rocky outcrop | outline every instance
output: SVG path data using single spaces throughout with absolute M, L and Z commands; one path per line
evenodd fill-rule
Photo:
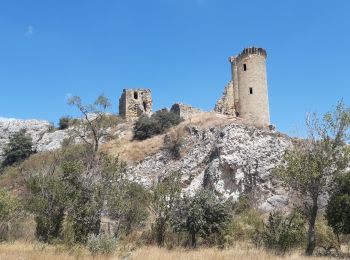
M 27 120 L 11 119 L 5 118 L 0 118 L 0 160 L 4 148 L 8 142 L 10 136 L 22 129 L 26 129 L 27 134 L 28 134 L 32 137 L 35 148 L 37 143 L 41 140 L 45 133 L 49 131 L 50 128 L 52 128 L 52 124 L 50 122 L 43 120 L 37 120 L 35 119 Z
M 33 145 L 33 149 L 39 152 L 51 151 L 57 149 L 61 148 L 63 140 L 69 137 L 69 130 L 56 130 L 54 131 L 52 123 L 45 120 L 40 120 L 32 119 L 26 120 L 16 119 L 0 118 L 0 161 L 2 158 L 4 148 L 8 142 L 10 136 L 24 128 L 27 134 L 32 137 Z
M 134 179 L 145 185 L 151 185 L 152 182 L 164 177 L 172 172 L 182 172 L 184 190 L 191 194 L 201 187 L 209 187 L 213 189 L 220 198 L 236 201 L 241 193 L 246 190 L 253 188 L 259 192 L 261 198 L 259 201 L 260 208 L 267 211 L 280 205 L 284 205 L 287 201 L 287 197 L 282 194 L 279 194 L 275 187 L 271 173 L 273 169 L 280 160 L 281 156 L 287 147 L 292 144 L 290 138 L 277 132 L 240 124 L 231 124 L 224 126 L 217 126 L 206 129 L 202 129 L 199 127 L 191 127 L 187 129 L 188 135 L 184 148 L 183 156 L 177 160 L 172 158 L 167 150 L 163 150 L 156 154 L 148 157 L 129 169 L 134 173 Z

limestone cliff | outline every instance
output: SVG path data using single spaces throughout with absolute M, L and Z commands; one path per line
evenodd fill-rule
M 163 150 L 154 155 L 148 157 L 129 169 L 134 173 L 134 179 L 149 186 L 153 181 L 163 177 L 172 172 L 181 172 L 183 177 L 183 182 L 184 190 L 190 193 L 203 186 L 209 187 L 215 190 L 216 194 L 223 199 L 230 199 L 235 201 L 244 190 L 253 187 L 258 190 L 261 196 L 258 203 L 261 209 L 268 211 L 279 205 L 287 203 L 287 197 L 277 191 L 271 173 L 273 169 L 280 160 L 281 156 L 287 147 L 292 144 L 291 139 L 286 136 L 274 131 L 258 129 L 258 128 L 237 123 L 231 123 L 223 126 L 215 126 L 207 128 L 195 127 L 189 127 L 185 145 L 186 151 L 180 159 L 176 160 L 172 158 L 167 150 Z

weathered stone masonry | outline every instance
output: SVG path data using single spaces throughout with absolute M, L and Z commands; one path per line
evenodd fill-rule
M 138 117 L 144 114 L 150 115 L 152 112 L 152 97 L 150 89 L 124 89 L 122 94 L 119 100 L 119 115 L 127 119 L 133 119 Z
M 233 56 L 229 58 L 231 64 L 232 74 L 232 78 L 226 87 L 223 96 L 218 101 L 214 109 L 216 112 L 228 115 L 238 116 L 251 122 L 257 126 L 266 127 L 270 125 L 269 107 L 267 83 L 266 72 L 266 59 L 267 55 L 265 50 L 261 48 L 250 47 L 245 49 L 237 56 Z

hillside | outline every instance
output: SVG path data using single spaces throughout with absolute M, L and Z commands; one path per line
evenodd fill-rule
M 245 123 L 239 119 L 213 113 L 207 113 L 195 116 L 189 118 L 179 125 L 170 130 L 170 134 L 180 133 L 184 147 L 179 158 L 175 158 L 163 143 L 169 134 L 157 136 L 142 141 L 132 140 L 132 123 L 126 122 L 116 125 L 112 132 L 116 138 L 109 142 L 104 143 L 102 149 L 113 155 L 117 156 L 126 161 L 133 180 L 148 186 L 153 182 L 174 172 L 180 172 L 182 176 L 182 186 L 184 191 L 192 194 L 199 188 L 204 186 L 212 188 L 220 198 L 236 201 L 241 193 L 246 189 L 253 189 L 259 192 L 258 207 L 264 211 L 270 211 L 276 207 L 286 205 L 288 201 L 287 197 L 281 193 L 273 180 L 271 171 L 275 167 L 284 151 L 291 143 L 291 139 L 287 136 L 276 131 L 265 129 L 261 129 Z M 1 143 L 0 149 L 5 145 L 10 135 L 23 128 L 27 129 L 27 133 L 32 136 L 35 149 L 39 152 L 52 151 L 59 148 L 63 141 L 69 134 L 69 130 L 50 130 L 50 123 L 42 120 L 29 120 L 1 119 L 0 124 Z

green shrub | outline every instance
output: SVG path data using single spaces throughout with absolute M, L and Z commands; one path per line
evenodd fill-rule
M 248 195 L 241 195 L 235 205 L 234 210 L 235 214 L 241 214 L 246 212 L 251 209 L 252 205 L 252 202 Z
M 15 238 L 18 233 L 18 229 L 20 228 L 21 222 L 25 218 L 25 213 L 21 204 L 17 199 L 11 196 L 4 190 L 0 188 L 0 242 L 8 240 Z
M 174 131 L 172 131 L 164 137 L 164 142 L 165 146 L 168 150 L 171 155 L 176 159 L 180 158 L 181 156 L 181 150 L 184 144 L 184 134 L 182 130 L 181 129 L 177 129 Z
M 165 132 L 172 126 L 178 125 L 182 120 L 179 115 L 166 110 L 162 110 L 155 113 L 150 117 L 146 115 L 143 115 L 135 122 L 133 130 L 134 130 L 134 138 L 139 140 L 143 140 L 151 137 L 155 135 L 161 134 Z
M 153 114 L 151 117 L 152 118 L 156 121 L 159 126 L 161 133 L 163 133 L 171 127 L 177 125 L 183 121 L 179 115 L 164 109 Z
M 149 138 L 153 136 L 162 133 L 158 124 L 152 117 L 148 117 L 147 115 L 142 115 L 135 123 L 133 130 L 134 132 L 134 138 L 139 140 L 143 140 Z
M 71 124 L 71 120 L 73 120 L 68 116 L 63 116 L 65 117 L 61 117 L 59 120 L 59 125 L 58 129 L 60 130 L 63 130 L 68 129 Z
M 350 234 L 350 172 L 347 173 L 340 176 L 336 179 L 336 191 L 330 196 L 326 210 L 326 218 L 329 224 L 333 229 L 335 233 L 340 234 Z
M 100 255 L 112 255 L 116 249 L 117 241 L 115 237 L 107 235 L 101 234 L 98 235 L 90 234 L 88 238 L 86 246 L 93 256 Z
M 8 166 L 15 164 L 15 163 L 23 161 L 30 156 L 30 155 L 34 153 L 34 152 L 32 148 L 33 144 L 32 143 L 32 139 L 28 134 L 27 136 L 26 131 L 27 130 L 23 129 L 13 134 L 9 139 L 9 143 L 5 146 L 4 151 L 4 159 L 2 163 L 3 167 Z
M 119 225 L 119 231 L 121 231 L 127 235 L 129 235 L 132 231 L 143 227 L 149 215 L 149 211 L 148 209 L 150 201 L 150 195 L 148 191 L 145 187 L 138 183 L 125 181 L 126 182 L 119 186 L 117 190 L 114 191 L 108 199 L 108 213 L 111 218 L 118 221 Z
M 181 192 L 181 174 L 176 172 L 171 174 L 161 181 L 154 184 L 151 190 L 151 203 L 150 207 L 155 219 L 151 226 L 152 239 L 154 242 L 155 240 L 159 247 L 164 245 L 166 239 L 166 235 L 170 225 L 170 220 L 172 216 L 172 210 L 176 205 L 179 199 Z
M 304 240 L 305 236 L 305 227 L 304 220 L 297 214 L 292 214 L 288 216 L 284 217 L 281 212 L 274 212 L 270 214 L 268 220 L 260 234 L 263 244 L 266 248 L 274 250 L 276 253 L 284 255 L 287 251 L 300 244 Z
M 55 176 L 49 176 L 37 175 L 30 177 L 27 183 L 27 186 L 31 193 L 29 200 L 29 208 L 35 217 L 36 225 L 36 236 L 39 241 L 50 242 L 59 237 L 64 217 L 65 202 L 67 200 L 65 192 L 64 182 Z
M 231 216 L 230 207 L 228 204 L 220 202 L 212 191 L 203 189 L 198 191 L 193 197 L 183 197 L 173 210 L 172 217 L 172 226 L 176 232 L 187 232 L 190 238 L 191 246 L 196 248 L 197 242 L 197 238 L 200 237 L 205 240 L 209 238 L 212 235 L 218 235 L 225 230 L 230 222 Z
M 331 227 L 327 225 L 327 221 L 323 218 L 318 219 L 315 226 L 316 228 L 316 244 L 317 250 L 316 254 L 320 256 L 329 256 L 333 254 L 334 252 L 335 254 L 340 251 L 340 246 L 337 235 L 334 233 Z

